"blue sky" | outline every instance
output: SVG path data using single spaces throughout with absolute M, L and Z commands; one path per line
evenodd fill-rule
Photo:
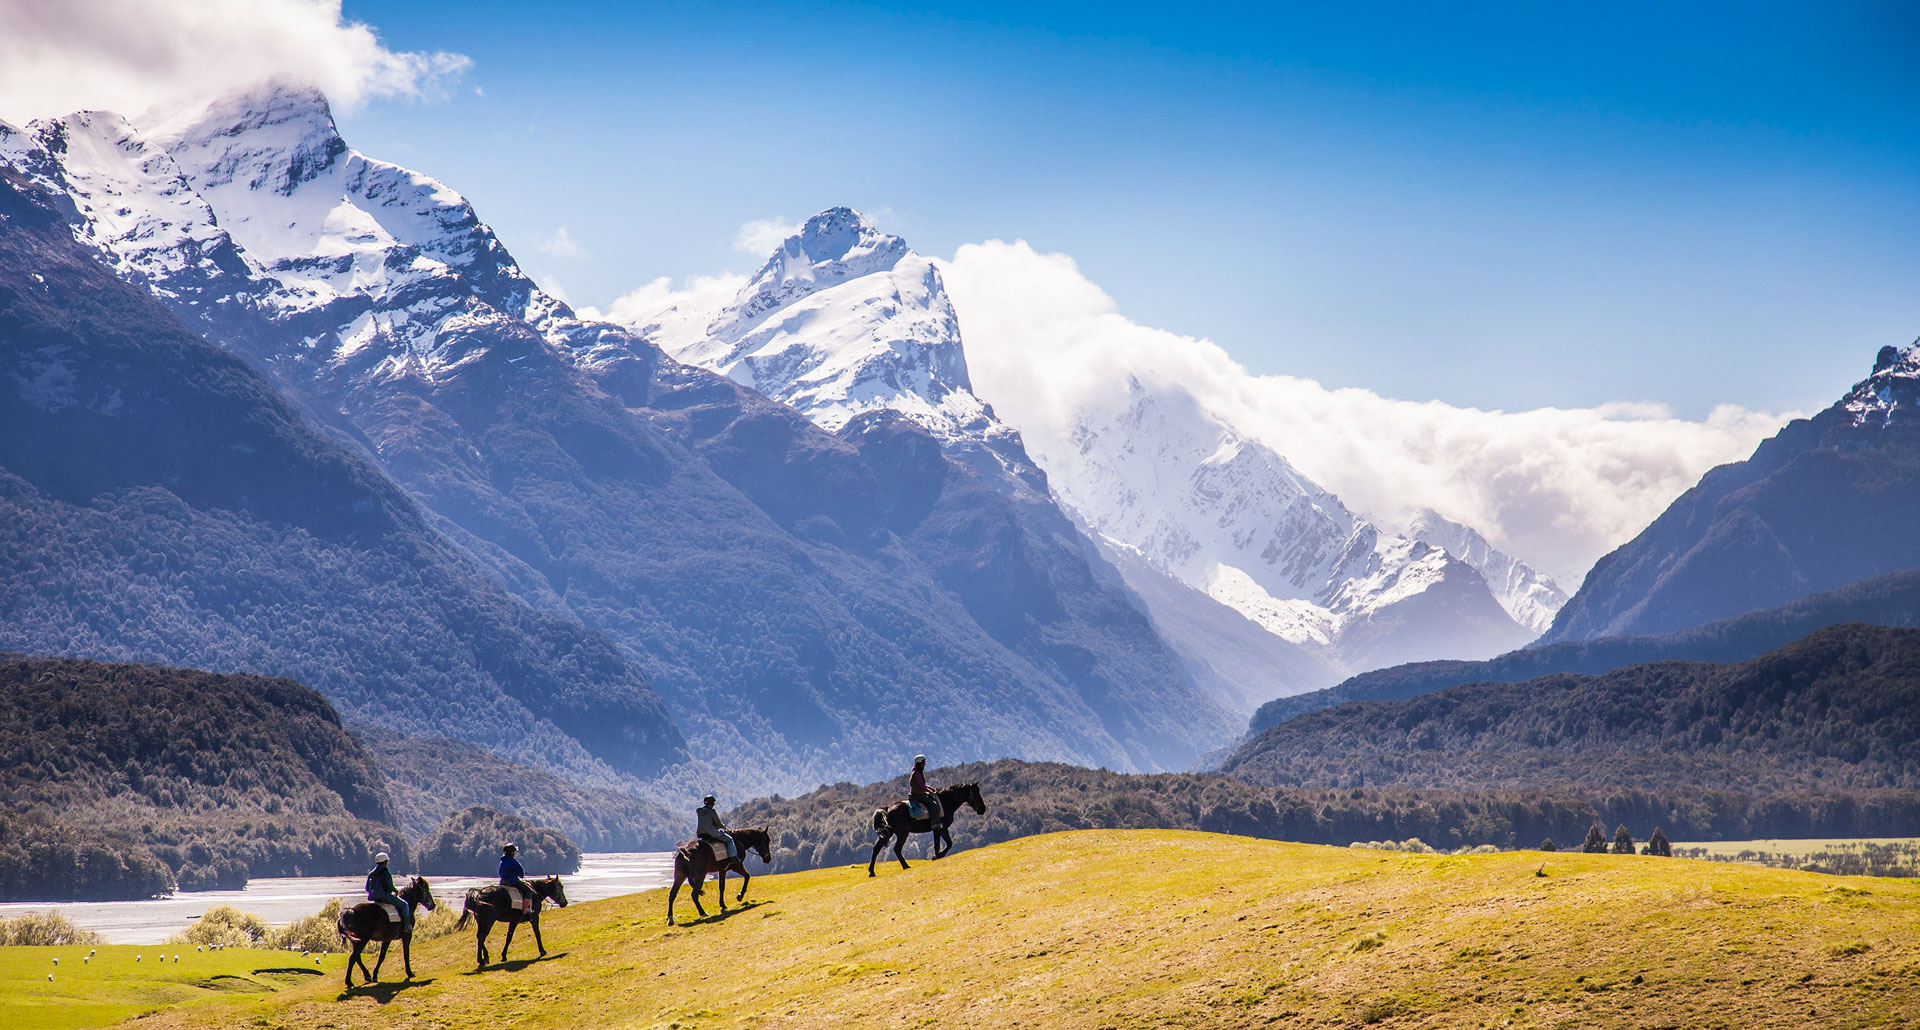
M 1242 10 L 1204 6 L 970 4 L 957 13 L 823 3 L 795 6 L 346 2 L 393 50 L 454 50 L 475 64 L 443 102 L 375 101 L 339 121 L 355 147 L 434 175 L 467 194 L 530 269 L 556 277 L 576 302 L 600 305 L 654 277 L 749 270 L 757 262 L 731 245 L 740 223 L 850 203 L 931 255 L 986 238 L 1024 238 L 1040 250 L 1070 253 L 1133 321 L 1214 339 L 1255 372 L 1281 372 L 1409 399 L 1507 409 L 1656 399 L 1694 417 L 1723 402 L 1771 410 L 1823 407 L 1865 372 L 1876 348 L 1920 335 L 1920 13 L 1898 3 L 1660 7 L 1325 5 Z M 533 246 L 564 225 L 584 253 L 557 257 Z

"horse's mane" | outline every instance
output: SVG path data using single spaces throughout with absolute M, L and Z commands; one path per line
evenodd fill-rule
M 743 836 L 750 836 L 770 841 L 770 830 L 766 827 L 742 827 L 730 831 L 738 844 Z

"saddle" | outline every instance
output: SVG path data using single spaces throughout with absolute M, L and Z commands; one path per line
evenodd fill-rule
M 935 820 L 941 816 L 940 804 L 937 798 L 929 795 L 927 799 L 931 804 L 924 804 L 920 800 L 912 798 L 907 799 L 909 818 Z
M 375 902 L 385 913 L 390 923 L 398 923 L 402 922 L 402 916 L 398 909 L 392 904 L 388 902 Z
M 506 892 L 510 907 L 529 914 L 533 912 L 533 904 L 536 898 L 529 896 L 524 896 L 520 890 L 510 885 L 502 885 L 502 889 Z

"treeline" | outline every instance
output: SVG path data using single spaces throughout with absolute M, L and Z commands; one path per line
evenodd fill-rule
M 1362 702 L 1302 715 L 1264 730 L 1241 747 L 1221 767 L 1227 775 L 1270 785 L 1329 787 L 1357 786 L 1463 790 L 1631 788 L 1669 796 L 1694 796 L 1705 790 L 1763 796 L 1787 793 L 1854 795 L 1861 791 L 1920 789 L 1920 630 L 1854 625 L 1828 627 L 1787 646 L 1736 666 L 1681 661 L 1632 666 L 1599 676 L 1560 674 L 1517 684 L 1472 684 L 1396 702 Z
M 382 777 L 363 748 L 342 729 L 337 715 L 319 694 L 289 680 L 152 666 L 0 656 L 0 812 L 27 813 L 17 824 L 34 828 L 41 851 L 16 853 L 28 874 L 0 885 L 0 900 L 146 897 L 175 885 L 186 890 L 241 886 L 248 877 L 358 873 L 374 851 L 387 850 L 400 860 L 412 855 L 407 840 L 387 822 L 393 811 Z M 158 862 L 169 882 L 153 877 L 150 863 Z
M 955 822 L 956 846 L 979 846 L 1042 833 L 1076 829 L 1143 828 L 1189 829 L 1330 845 L 1417 838 L 1447 850 L 1486 843 L 1503 848 L 1532 847 L 1543 840 L 1580 841 L 1594 823 L 1663 829 L 1668 837 L 1697 840 L 1773 837 L 1902 835 L 1920 832 L 1920 791 L 1755 796 L 1711 791 L 1654 792 L 1625 789 L 1461 792 L 1362 788 L 1275 788 L 1210 774 L 1124 774 L 1052 763 L 1032 763 L 1009 759 L 936 770 L 930 778 L 937 783 L 980 781 L 988 810 L 984 818 L 964 809 Z M 905 778 L 867 785 L 835 784 L 796 798 L 763 798 L 742 805 L 728 815 L 729 826 L 769 826 L 775 846 L 775 867 L 789 869 L 866 862 L 872 850 L 872 810 L 905 794 Z
M 660 805 L 633 795 L 579 786 L 544 771 L 503 758 L 470 743 L 439 737 L 406 737 L 367 723 L 352 723 L 349 728 L 375 758 L 386 777 L 400 828 L 416 839 L 429 835 L 450 815 L 475 805 L 512 813 L 538 826 L 551 827 L 588 851 L 637 851 L 670 849 L 686 834 L 690 817 L 673 815 Z
M 1744 661 L 1796 641 L 1826 626 L 1848 623 L 1903 627 L 1920 626 L 1920 570 L 1908 570 L 1870 578 L 1839 589 L 1814 594 L 1794 602 L 1729 618 L 1671 634 L 1598 638 L 1529 647 L 1482 661 L 1429 661 L 1366 672 L 1327 689 L 1275 699 L 1261 706 L 1251 719 L 1250 732 L 1256 733 L 1299 715 L 1360 700 L 1402 700 L 1464 684 L 1521 682 L 1557 673 L 1601 674 L 1632 665 L 1675 660 L 1726 662 Z
M 43 817 L 11 817 L 0 814 L 0 900 L 62 901 L 109 899 L 137 899 L 163 896 L 175 890 L 176 879 L 166 864 L 134 840 L 57 824 Z
M 496 876 L 505 842 L 517 844 L 518 857 L 529 877 L 574 873 L 580 868 L 581 850 L 564 835 L 550 828 L 534 826 L 523 818 L 476 805 L 451 816 L 421 843 L 420 870 L 436 874 Z

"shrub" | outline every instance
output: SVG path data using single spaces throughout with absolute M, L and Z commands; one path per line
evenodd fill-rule
M 1645 851 L 1646 854 L 1662 857 L 1672 857 L 1671 843 L 1660 828 L 1656 827 L 1648 841 Z
M 188 928 L 167 938 L 165 944 L 219 947 L 265 947 L 272 928 L 263 918 L 230 905 L 222 904 L 210 909 Z
M 1611 848 L 1611 853 L 1618 855 L 1631 855 L 1635 853 L 1635 843 L 1625 824 L 1620 824 L 1615 831 Z
M 336 925 L 341 909 L 341 899 L 332 897 L 318 912 L 269 931 L 262 946 L 280 949 L 308 952 L 326 952 L 342 950 L 343 944 Z
M 1595 822 L 1590 827 L 1582 847 L 1584 853 L 1596 854 L 1605 853 L 1607 846 L 1605 832 L 1601 824 Z
M 104 939 L 96 932 L 80 927 L 65 915 L 55 912 L 36 913 L 31 912 L 15 917 L 0 917 L 0 946 L 36 946 L 104 943 Z
M 1546 838 L 1538 845 L 1537 850 L 1545 852 L 1558 852 L 1558 844 L 1550 837 Z

